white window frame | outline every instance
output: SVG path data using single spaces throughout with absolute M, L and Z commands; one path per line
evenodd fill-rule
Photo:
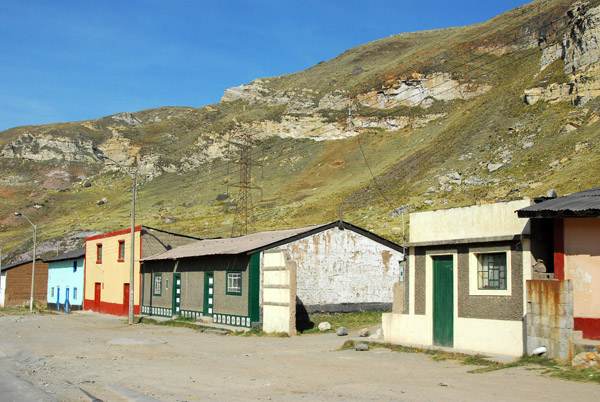
M 512 282 L 512 252 L 509 245 L 504 246 L 484 247 L 469 247 L 469 295 L 505 296 L 511 296 Z M 478 276 L 479 266 L 478 255 L 481 254 L 502 253 L 503 251 L 506 255 L 506 289 L 479 289 L 478 284 Z

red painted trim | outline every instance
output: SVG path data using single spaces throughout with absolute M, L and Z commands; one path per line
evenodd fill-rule
M 565 266 L 564 259 L 565 261 L 564 252 L 564 221 L 561 217 L 556 219 L 553 219 L 554 231 L 553 245 L 554 249 L 554 278 L 561 280 L 565 279 L 564 270 Z
M 128 306 L 126 306 L 122 303 L 112 303 L 100 301 L 99 311 L 96 311 L 102 314 L 106 314 L 120 316 L 128 316 Z M 84 299 L 84 310 L 90 310 L 94 311 L 94 299 Z M 134 305 L 134 314 L 139 315 L 140 313 L 140 305 Z
M 583 331 L 583 339 L 600 340 L 600 318 L 592 318 L 574 317 L 574 329 L 578 331 Z
M 126 234 L 131 232 L 131 230 L 129 229 L 124 229 L 126 230 L 117 231 L 105 234 L 102 234 L 86 238 L 86 241 L 88 241 L 107 238 L 110 237 Z M 137 232 L 141 231 L 142 226 L 136 226 L 135 228 L 135 232 Z

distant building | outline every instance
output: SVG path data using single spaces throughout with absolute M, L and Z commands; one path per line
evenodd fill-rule
M 33 262 L 33 260 L 28 260 L 15 263 L 2 267 L 0 283 L 0 307 L 9 306 L 19 306 L 30 302 Z M 35 266 L 34 301 L 43 304 L 46 300 L 48 273 L 48 264 L 38 257 Z
M 130 280 L 130 253 L 131 229 L 93 236 L 86 239 L 85 248 L 85 282 L 84 309 L 107 314 L 128 315 Z M 199 240 L 199 238 L 170 232 L 145 226 L 136 226 L 135 233 L 134 270 L 135 274 L 134 287 L 134 314 L 140 314 L 140 297 L 141 279 L 139 265 L 140 257 L 154 255 L 191 242 Z
M 166 316 L 206 317 L 214 322 L 244 327 L 261 327 L 264 293 L 264 251 L 283 250 L 296 268 L 293 283 L 271 287 L 266 290 L 276 293 L 283 286 L 293 286 L 297 296 L 295 309 L 298 321 L 306 321 L 310 313 L 318 311 L 338 312 L 364 310 L 381 310 L 391 308 L 393 296 L 392 286 L 399 278 L 400 264 L 403 259 L 402 247 L 366 230 L 345 222 L 336 221 L 326 224 L 294 229 L 261 232 L 235 238 L 202 240 L 144 259 L 142 268 L 143 282 L 142 314 Z
M 70 310 L 81 310 L 83 306 L 84 280 L 85 264 L 85 247 L 83 247 L 46 260 L 48 266 L 47 307 L 51 310 L 60 310 L 65 311 L 65 306 L 68 301 Z

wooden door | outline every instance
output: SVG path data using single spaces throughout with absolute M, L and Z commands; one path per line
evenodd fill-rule
M 101 283 L 95 283 L 95 290 L 94 307 L 94 311 L 99 312 L 100 312 L 101 291 Z
M 130 287 L 129 283 L 125 283 L 123 289 L 123 306 L 122 315 L 129 315 L 129 299 Z
M 173 273 L 173 283 L 172 306 L 172 315 L 181 315 L 180 309 L 181 303 L 181 273 Z
M 204 291 L 204 296 L 203 311 L 204 315 L 209 316 L 213 314 L 214 294 L 214 272 L 210 271 L 211 272 L 205 272 Z
M 433 257 L 433 342 L 435 345 L 453 347 L 453 300 L 453 259 L 450 254 L 449 256 L 437 256 Z

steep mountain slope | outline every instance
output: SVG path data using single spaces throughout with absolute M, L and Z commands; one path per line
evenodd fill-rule
M 599 158 L 600 0 L 583 3 L 566 0 L 537 1 L 474 26 L 396 35 L 351 49 L 337 57 L 300 72 L 279 77 L 257 79 L 249 84 L 226 90 L 220 103 L 200 108 L 162 108 L 111 116 L 89 121 L 12 128 L 0 133 L 0 246 L 13 257 L 29 248 L 30 228 L 11 213 L 19 209 L 39 225 L 49 253 L 67 236 L 77 241 L 79 232 L 116 230 L 128 226 L 131 179 L 113 165 L 94 156 L 101 151 L 125 166 L 135 166 L 142 178 L 136 212 L 138 223 L 205 237 L 230 235 L 234 214 L 239 174 L 237 142 L 241 133 L 252 133 L 256 141 L 251 157 L 263 166 L 254 168 L 253 185 L 262 187 L 262 193 L 253 191 L 255 230 L 305 225 L 338 219 L 340 206 L 346 220 L 402 242 L 403 212 L 539 195 L 554 187 L 562 194 L 598 185 Z

